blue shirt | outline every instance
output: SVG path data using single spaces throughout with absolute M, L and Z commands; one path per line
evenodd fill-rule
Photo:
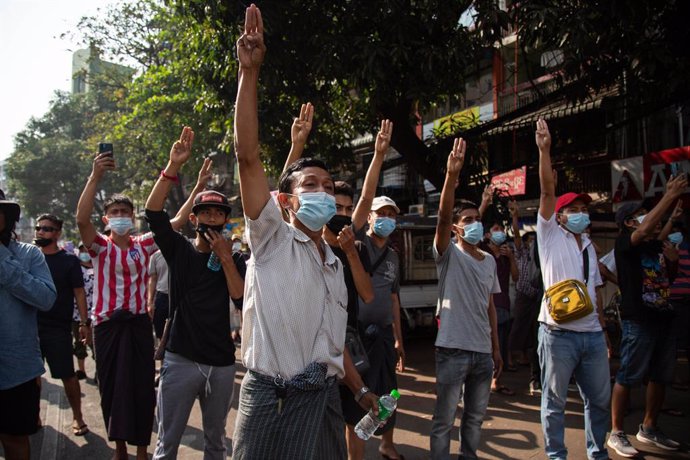
M 56 291 L 49 269 L 39 248 L 28 244 L 11 241 L 8 247 L 0 243 L 0 390 L 12 388 L 41 375 L 45 372 L 40 350 L 37 329 L 37 310 L 47 311 L 52 307 L 56 297 Z

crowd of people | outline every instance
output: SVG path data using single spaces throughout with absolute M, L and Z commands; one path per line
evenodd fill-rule
M 136 446 L 136 458 L 146 459 L 155 417 L 157 432 L 154 459 L 175 458 L 194 402 L 199 399 L 203 423 L 205 460 L 227 458 L 226 420 L 234 397 L 235 343 L 241 338 L 241 362 L 246 369 L 240 389 L 233 437 L 233 459 L 363 459 L 365 445 L 353 428 L 369 409 L 378 415 L 378 397 L 398 388 L 396 373 L 406 369 L 400 302 L 400 259 L 389 243 L 401 210 L 390 197 L 374 195 L 394 127 L 384 119 L 374 144 L 374 155 L 357 202 L 351 185 L 333 178 L 321 160 L 301 157 L 312 125 L 314 106 L 304 104 L 291 129 L 292 146 L 274 198 L 260 157 L 257 87 L 265 50 L 261 12 L 253 4 L 246 11 L 244 32 L 237 43 L 238 87 L 234 121 L 234 138 L 249 260 L 222 233 L 232 211 L 226 195 L 206 188 L 213 164 L 205 159 L 190 197 L 171 220 L 163 207 L 192 151 L 194 132 L 185 126 L 145 203 L 145 217 L 151 232 L 134 234 L 134 204 L 124 195 L 114 195 L 104 203 L 101 222 L 108 231 L 99 232 L 92 218 L 101 179 L 117 167 L 111 151 L 97 155 L 75 212 L 81 242 L 73 254 L 58 246 L 65 222 L 51 213 L 37 217 L 34 245 L 18 242 L 14 231 L 21 209 L 0 192 L 0 393 L 0 437 L 7 459 L 29 459 L 29 436 L 40 428 L 39 397 L 45 359 L 53 378 L 61 380 L 72 411 L 74 436 L 83 436 L 90 430 L 81 408 L 80 380 L 86 376 L 84 361 L 92 347 L 104 425 L 118 459 L 127 458 L 127 444 Z M 630 389 L 647 381 L 646 409 L 635 438 L 671 451 L 680 444 L 664 435 L 657 423 L 666 388 L 673 378 L 676 348 L 672 325 L 675 309 L 686 308 L 690 292 L 690 261 L 679 199 L 688 186 L 684 174 L 671 178 L 658 204 L 626 203 L 615 213 L 619 231 L 613 254 L 601 260 L 588 233 L 590 194 L 569 192 L 556 197 L 556 175 L 550 162 L 551 137 L 546 121 L 539 119 L 536 129 L 541 192 L 535 232 L 520 233 L 518 205 L 510 203 L 512 244 L 503 222 L 484 220 L 492 192 L 487 190 L 480 205 L 455 198 L 468 145 L 458 137 L 448 158 L 433 247 L 438 274 L 438 332 L 435 343 L 436 399 L 430 434 L 431 458 L 450 459 L 451 430 L 461 401 L 460 458 L 477 458 L 482 425 L 492 392 L 510 397 L 515 391 L 500 383 L 501 372 L 520 364 L 531 365 L 529 392 L 541 394 L 541 418 L 546 456 L 565 460 L 565 406 L 569 383 L 576 383 L 584 403 L 585 444 L 589 459 L 609 459 L 608 447 L 625 457 L 638 455 L 622 428 Z M 619 285 L 622 324 L 621 365 L 611 386 L 610 351 L 601 292 L 605 279 Z M 402 458 L 394 443 L 395 414 L 378 430 L 380 455 L 388 459 Z M 178 231 L 189 221 L 196 237 L 189 240 Z M 349 343 L 362 344 L 366 359 L 361 360 Z M 157 378 L 153 351 L 162 362 Z M 234 315 L 241 309 L 241 335 Z

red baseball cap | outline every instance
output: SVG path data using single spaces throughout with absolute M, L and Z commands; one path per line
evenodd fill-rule
M 569 205 L 573 202 L 577 200 L 583 201 L 585 205 L 588 205 L 592 200 L 591 196 L 586 193 L 580 193 L 568 192 L 558 197 L 556 204 L 555 211 L 558 212 L 563 208 Z

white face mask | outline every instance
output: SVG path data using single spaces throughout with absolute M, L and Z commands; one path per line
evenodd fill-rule
M 126 217 L 113 217 L 108 219 L 108 223 L 112 231 L 118 235 L 123 236 L 129 233 L 133 226 L 132 218 Z
M 232 244 L 232 250 L 235 252 L 239 252 L 241 249 L 242 244 L 240 242 L 236 242 Z

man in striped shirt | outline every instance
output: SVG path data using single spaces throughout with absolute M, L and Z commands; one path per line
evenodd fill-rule
M 78 203 L 76 218 L 81 238 L 93 261 L 95 279 L 94 292 L 93 333 L 94 349 L 97 357 L 96 371 L 101 399 L 101 406 L 109 440 L 116 442 L 116 458 L 127 458 L 126 442 L 137 446 L 137 460 L 147 459 L 147 447 L 150 441 L 155 401 L 152 325 L 146 310 L 146 292 L 149 257 L 157 249 L 151 233 L 135 236 L 130 235 L 134 222 L 134 206 L 130 199 L 122 195 L 114 195 L 104 203 L 102 222 L 110 227 L 111 233 L 107 236 L 98 232 L 91 219 L 94 201 L 101 180 L 106 172 L 116 169 L 112 152 L 103 152 L 94 159 L 93 168 Z M 178 230 L 184 220 L 177 218 L 186 211 L 182 209 L 171 223 Z

